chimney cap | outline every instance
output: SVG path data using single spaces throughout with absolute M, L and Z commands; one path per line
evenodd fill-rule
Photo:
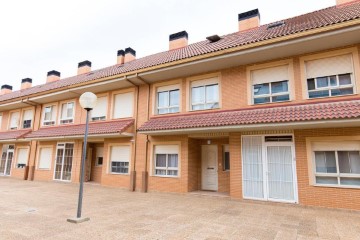
M 24 82 L 32 83 L 32 79 L 30 78 L 26 78 L 22 79 L 21 83 L 26 83 Z
M 136 56 L 136 51 L 133 49 L 129 47 L 125 49 L 125 54 L 130 53 L 135 56 Z
M 188 33 L 186 31 L 182 31 L 180 32 L 179 32 L 169 35 L 169 41 L 172 41 L 178 39 L 186 37 L 184 38 L 188 39 Z
M 47 76 L 55 75 L 56 76 L 60 77 L 60 72 L 59 72 L 55 70 L 51 70 L 53 71 L 49 71 L 47 74 Z
M 260 14 L 258 9 L 254 9 L 252 10 L 238 14 L 238 19 L 239 21 L 251 18 L 257 16 L 260 18 Z
M 125 55 L 125 51 L 121 49 L 122 50 L 118 50 L 117 52 L 117 56 L 124 56 Z
M 78 63 L 78 68 L 82 67 L 87 66 L 91 67 L 91 62 L 87 60 L 83 61 Z
M 14 88 L 10 85 L 4 84 L 6 85 L 2 85 L 1 88 L 2 89 L 6 89 L 11 90 Z

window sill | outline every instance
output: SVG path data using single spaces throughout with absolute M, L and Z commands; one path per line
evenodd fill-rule
M 286 103 L 294 101 L 292 100 L 288 100 L 284 101 L 272 102 L 260 103 L 256 103 L 258 104 L 252 103 L 252 106 L 256 106 L 268 104 L 273 104 Z
M 318 187 L 326 187 L 333 188 L 348 189 L 360 189 L 360 186 L 354 186 L 348 185 L 350 186 L 344 185 L 335 185 L 319 184 L 314 184 L 311 186 Z
M 191 109 L 187 111 L 190 112 L 196 112 L 207 111 L 218 110 L 222 108 L 220 107 L 216 108 L 206 109 L 195 110 L 191 110 Z
M 151 177 L 155 177 L 166 178 L 178 179 L 181 177 L 177 176 L 173 176 L 159 175 L 151 175 Z
M 157 113 L 154 114 L 154 116 L 162 116 L 173 115 L 181 113 L 180 112 L 179 110 L 179 112 L 165 113 L 161 114 Z
M 104 165 L 95 165 L 95 167 L 102 167 Z
M 52 169 L 50 168 L 39 168 L 36 170 L 41 171 L 50 171 Z
M 113 175 L 117 175 L 124 176 L 128 176 L 131 174 L 127 173 L 115 173 L 111 172 L 108 174 Z
M 312 98 L 307 97 L 306 100 L 314 100 L 319 99 L 334 98 L 339 98 L 343 97 L 356 96 L 360 94 L 354 93 L 352 94 L 341 95 L 335 96 L 328 96 L 324 97 Z

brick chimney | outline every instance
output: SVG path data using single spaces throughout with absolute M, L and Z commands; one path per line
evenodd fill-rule
M 188 33 L 185 31 L 180 31 L 182 32 L 175 33 L 170 35 L 169 38 L 169 50 L 172 50 L 188 46 Z
M 60 79 L 60 72 L 53 70 L 51 72 L 50 70 L 47 74 L 47 83 L 57 81 Z
M 32 79 L 30 78 L 24 78 L 23 80 L 22 78 L 21 85 L 21 90 L 28 89 L 26 88 L 31 88 L 32 86 Z
M 125 52 L 124 63 L 127 63 L 136 59 L 136 51 L 129 47 L 125 49 Z
M 125 55 L 125 51 L 123 50 L 118 50 L 117 53 L 117 64 L 124 64 Z
M 354 1 L 356 0 L 336 0 L 336 6 L 339 6 L 340 5 L 349 3 Z
M 250 11 L 238 14 L 238 25 L 239 31 L 242 31 L 258 27 L 260 26 L 260 14 L 258 9 L 255 9 Z
M 90 72 L 91 70 L 91 62 L 87 60 L 86 60 L 82 62 L 79 62 L 78 65 L 78 69 L 77 73 L 78 75 Z
M 7 94 L 12 92 L 13 87 L 9 85 L 2 85 L 1 88 L 0 95 L 2 95 Z

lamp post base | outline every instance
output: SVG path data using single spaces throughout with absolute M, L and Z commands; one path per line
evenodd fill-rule
M 68 217 L 67 222 L 73 223 L 77 223 L 75 224 L 85 222 L 90 220 L 91 219 L 87 217 L 83 217 L 79 218 L 75 217 L 73 218 L 69 218 Z

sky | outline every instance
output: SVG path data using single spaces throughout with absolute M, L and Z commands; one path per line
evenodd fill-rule
M 189 44 L 204 40 L 208 36 L 216 34 L 221 35 L 236 32 L 238 27 L 237 14 L 258 8 L 261 16 L 261 24 L 265 24 L 335 5 L 336 0 L 303 0 L 299 1 L 279 0 L 253 0 L 249 1 L 231 0 L 97 0 L 64 0 L 60 1 L 38 0 L 13 0 L 0 2 L 0 85 L 7 84 L 12 85 L 15 91 L 20 89 L 21 79 L 29 77 L 33 79 L 33 86 L 45 83 L 47 72 L 53 70 L 61 71 L 61 78 L 77 75 L 77 63 L 86 60 L 92 61 L 92 70 L 98 69 L 116 64 L 117 50 L 129 47 L 135 49 L 137 58 L 168 50 L 168 39 L 170 34 L 185 30 L 189 33 Z

